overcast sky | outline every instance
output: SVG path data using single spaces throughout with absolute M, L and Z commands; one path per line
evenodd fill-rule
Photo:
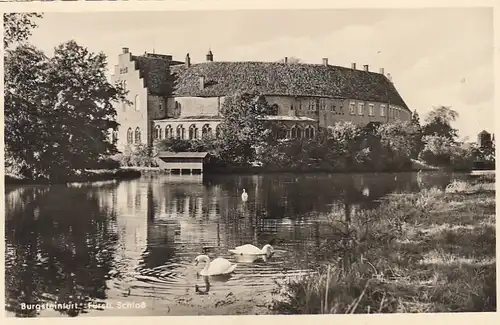
M 494 131 L 493 13 L 491 9 L 464 8 L 460 9 L 375 9 L 303 11 L 294 10 L 254 11 L 119 12 L 83 13 L 46 13 L 30 41 L 50 54 L 55 45 L 72 39 L 94 51 L 102 51 L 108 55 L 110 67 L 115 64 L 122 47 L 129 47 L 132 53 L 140 54 L 146 51 L 173 55 L 175 59 L 182 60 L 189 51 L 193 62 L 203 61 L 210 46 L 214 54 L 214 60 L 225 61 L 277 61 L 286 56 L 298 58 L 307 63 L 320 63 L 323 57 L 329 58 L 329 64 L 349 67 L 351 62 L 356 62 L 360 69 L 365 64 L 370 65 L 370 70 L 377 71 L 381 67 L 391 74 L 396 87 L 412 111 L 417 110 L 422 119 L 433 106 L 442 105 L 450 106 L 461 114 L 456 124 L 461 137 L 469 136 L 474 141 L 478 132 L 484 129 Z

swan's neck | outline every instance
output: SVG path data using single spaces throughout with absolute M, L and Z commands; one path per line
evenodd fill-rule
M 210 263 L 210 258 L 209 260 L 208 256 L 204 256 L 201 260 L 203 262 L 205 262 L 205 268 L 204 266 L 203 270 L 207 271 L 209 267 Z

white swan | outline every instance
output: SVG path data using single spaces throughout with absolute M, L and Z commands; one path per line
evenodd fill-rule
M 239 246 L 234 249 L 228 251 L 231 253 L 238 255 L 269 255 L 274 252 L 274 248 L 271 245 L 267 244 L 261 249 L 255 246 L 250 244 L 246 244 L 246 245 Z
M 206 262 L 205 267 L 198 273 L 202 276 L 226 275 L 233 272 L 237 266 L 237 264 L 233 264 L 227 260 L 223 258 L 217 258 L 212 261 L 210 259 L 207 255 L 198 255 L 195 260 L 195 266 L 200 262 Z
M 245 189 L 243 189 L 243 194 L 242 192 L 241 197 L 243 201 L 247 201 L 248 199 L 248 195 Z

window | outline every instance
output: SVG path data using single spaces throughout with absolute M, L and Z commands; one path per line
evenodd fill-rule
M 137 127 L 135 131 L 135 144 L 140 144 L 141 142 L 141 131 L 139 127 Z
M 356 103 L 352 102 L 350 104 L 350 113 L 351 115 L 355 115 L 355 104 Z
M 167 125 L 165 129 L 165 137 L 166 139 L 174 137 L 173 136 L 173 130 L 171 126 L 169 125 Z
M 162 111 L 163 109 L 163 102 L 161 99 L 159 102 L 159 110 Z
M 125 112 L 126 110 L 127 105 L 126 101 L 123 101 L 121 102 L 122 106 L 122 111 Z
M 203 124 L 202 131 L 202 137 L 204 137 L 211 136 L 212 134 L 212 130 L 209 124 L 205 124 L 204 126 Z
M 190 140 L 197 139 L 198 137 L 198 129 L 195 124 L 192 124 L 189 128 L 189 138 Z
M 183 126 L 184 125 L 181 125 L 177 126 L 176 134 L 178 139 L 185 139 L 185 130 Z
M 374 104 L 369 104 L 369 116 L 374 116 Z
M 133 131 L 130 127 L 127 131 L 127 142 L 128 144 L 132 144 L 133 142 Z
M 382 104 L 380 107 L 380 116 L 382 117 L 386 116 L 386 105 Z
M 315 130 L 313 126 L 310 125 L 305 128 L 305 137 L 310 139 L 314 138 L 314 136 Z
M 126 74 L 128 72 L 128 68 L 126 67 L 122 67 L 124 68 L 120 68 L 120 74 Z
M 315 111 L 315 105 L 314 100 L 310 100 L 308 104 L 308 110 L 311 111 Z
M 296 138 L 300 139 L 302 136 L 302 131 L 299 126 L 296 125 L 292 127 L 291 132 L 291 138 Z
M 140 109 L 140 102 L 139 95 L 136 95 L 134 99 L 134 106 L 136 111 L 139 111 Z
M 358 106 L 358 115 L 362 116 L 362 114 L 363 116 L 365 112 L 364 111 L 364 103 L 359 103 Z
M 160 126 L 156 125 L 158 126 L 155 126 L 154 133 L 154 138 L 155 140 L 160 139 L 161 139 L 161 130 Z
M 320 99 L 319 100 L 319 106 L 320 110 L 326 110 L 326 100 L 322 98 Z

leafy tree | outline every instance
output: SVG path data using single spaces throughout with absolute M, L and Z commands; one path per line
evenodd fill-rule
M 445 137 L 451 140 L 457 139 L 457 130 L 452 127 L 451 124 L 453 122 L 459 117 L 458 113 L 449 107 L 444 106 L 440 106 L 435 108 L 430 112 L 425 121 L 426 123 L 423 127 L 423 135 L 426 136 L 436 135 Z
M 420 122 L 420 118 L 418 112 L 415 110 L 412 115 L 411 120 L 411 124 L 415 126 L 416 127 L 420 128 L 421 126 Z
M 5 142 L 6 152 L 26 166 L 22 171 L 23 176 L 34 178 L 40 177 L 52 179 L 68 176 L 76 170 L 86 168 L 101 157 L 115 153 L 116 149 L 109 136 L 109 129 L 116 129 L 114 102 L 125 99 L 125 92 L 120 85 L 113 86 L 106 79 L 106 57 L 103 53 L 95 54 L 80 46 L 74 40 L 57 46 L 53 57 L 48 57 L 41 51 L 30 45 L 21 45 L 12 50 L 6 50 L 5 67 Z
M 5 13 L 3 19 L 4 17 L 4 48 L 7 49 L 12 45 L 27 40 L 32 33 L 32 30 L 37 27 L 36 20 L 43 17 L 43 15 L 39 13 Z
M 415 143 L 415 138 L 420 134 L 418 128 L 410 122 L 396 120 L 390 123 L 383 124 L 378 127 L 377 132 L 383 149 L 379 156 L 383 159 L 383 163 L 388 168 L 401 168 L 406 164 L 408 164 L 412 156 Z
M 262 147 L 272 136 L 272 131 L 269 127 L 269 123 L 265 119 L 266 116 L 272 114 L 274 110 L 267 102 L 264 97 L 257 94 L 245 93 L 227 97 L 222 106 L 221 112 L 223 116 L 223 121 L 219 126 L 220 130 L 220 134 L 217 140 L 217 144 L 220 149 L 220 154 L 223 160 L 228 164 L 243 166 L 247 165 L 256 159 L 256 152 L 257 148 Z
M 328 151 L 325 158 L 338 170 L 343 170 L 351 168 L 355 165 L 356 159 L 356 154 L 360 148 L 360 144 L 359 142 L 362 136 L 362 129 L 351 122 L 337 122 L 334 126 L 328 127 L 328 135 L 325 143 L 328 147 Z

